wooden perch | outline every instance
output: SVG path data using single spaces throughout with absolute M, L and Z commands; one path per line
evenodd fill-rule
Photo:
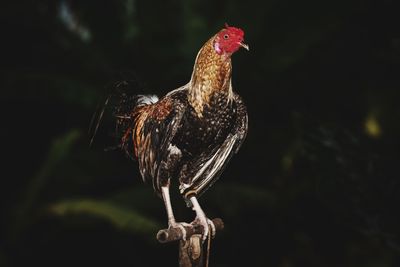
M 186 231 L 186 240 L 182 240 L 183 236 L 182 229 L 178 227 L 165 229 L 160 230 L 157 234 L 157 240 L 161 243 L 165 243 L 180 240 L 179 247 L 179 267 L 204 267 L 203 258 L 203 251 L 202 236 L 203 230 L 201 226 L 196 224 L 194 225 L 189 225 L 184 227 Z M 218 218 L 211 220 L 214 224 L 216 231 L 221 231 L 224 227 L 222 219 Z M 207 265 L 207 258 L 206 260 L 206 267 Z
M 183 236 L 182 229 L 178 227 L 176 228 L 172 228 L 164 229 L 160 230 L 157 234 L 157 240 L 161 243 L 165 243 L 174 241 L 181 240 Z M 203 230 L 200 225 L 193 225 L 189 226 L 184 226 L 184 227 L 186 231 L 186 238 L 188 241 L 192 235 L 199 234 L 201 235 L 203 232 Z M 216 218 L 212 220 L 214 224 L 217 231 L 223 229 L 224 225 L 222 219 L 218 218 Z

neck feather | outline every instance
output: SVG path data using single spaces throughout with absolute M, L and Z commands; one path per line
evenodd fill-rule
M 202 113 L 205 105 L 209 105 L 211 96 L 216 93 L 221 93 L 227 97 L 227 101 L 229 102 L 233 96 L 231 82 L 231 73 L 232 69 L 231 62 L 231 55 L 225 54 L 218 54 L 215 49 L 214 44 L 215 35 L 201 48 L 196 58 L 191 79 L 189 83 L 190 85 L 188 95 L 189 102 L 195 110 L 199 117 L 202 117 Z

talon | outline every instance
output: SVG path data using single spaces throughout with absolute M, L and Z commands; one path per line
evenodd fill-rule
M 197 224 L 201 226 L 202 226 L 203 230 L 202 239 L 203 243 L 207 238 L 210 232 L 210 228 L 211 230 L 211 237 L 214 237 L 216 232 L 215 226 L 211 220 L 205 217 L 204 219 L 202 218 L 197 217 L 192 223 L 192 225 L 196 225 Z
M 173 222 L 169 224 L 169 228 L 179 228 L 181 230 L 182 236 L 182 240 L 186 241 L 186 237 L 187 233 L 185 227 L 183 226 L 190 226 L 190 224 L 183 222 L 178 222 L 180 223 L 174 222 Z
M 213 239 L 216 235 L 216 228 L 213 222 L 211 222 L 213 221 L 207 218 L 207 222 L 209 226 L 210 229 L 211 227 L 211 236 Z
M 211 237 L 214 237 L 216 233 L 215 225 L 214 224 L 211 220 L 207 218 L 204 212 L 201 208 L 197 200 L 196 196 L 192 196 L 191 195 L 190 200 L 193 206 L 192 208 L 196 213 L 196 217 L 193 223 L 191 224 L 195 224 L 197 223 L 203 227 L 203 232 L 204 230 L 202 237 L 203 242 L 206 240 L 209 234 L 211 227 Z
M 186 241 L 186 230 L 182 224 L 178 224 L 178 226 L 181 230 L 182 234 L 182 240 Z
M 203 242 L 206 240 L 209 234 L 209 227 L 207 223 L 205 226 L 203 224 L 204 230 L 204 232 L 202 238 Z

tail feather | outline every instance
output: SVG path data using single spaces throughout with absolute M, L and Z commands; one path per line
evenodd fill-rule
M 133 159 L 136 155 L 135 150 L 136 152 L 134 138 L 135 129 L 138 125 L 137 124 L 137 118 L 142 114 L 143 107 L 151 105 L 157 103 L 159 99 L 156 95 L 135 95 L 129 102 L 131 103 L 127 109 L 123 104 L 120 109 L 115 113 L 115 117 L 117 118 L 116 129 L 117 136 L 120 141 L 120 146 L 125 152 L 127 156 Z
M 90 138 L 89 145 L 89 147 L 92 146 L 94 139 L 96 135 L 101 122 L 102 121 L 105 110 L 109 102 L 110 98 L 110 96 L 108 96 L 104 102 L 104 103 L 101 107 L 100 104 L 99 104 L 95 112 L 92 117 L 89 125 L 88 134 Z
M 119 74 L 118 81 L 106 86 L 107 93 L 99 103 L 92 117 L 88 130 L 89 146 L 93 144 L 95 138 L 103 137 L 106 144 L 109 137 L 112 137 L 113 145 L 107 144 L 105 150 L 123 149 L 129 158 L 135 158 L 133 152 L 133 134 L 136 119 L 141 112 L 141 108 L 158 102 L 158 97 L 154 95 L 138 95 L 137 92 L 147 90 L 146 86 L 142 83 L 134 73 L 121 72 Z M 115 128 L 112 134 L 108 131 L 112 123 Z
M 159 98 L 155 95 L 137 95 L 136 98 L 136 104 L 137 106 L 141 106 L 153 104 L 157 102 L 158 102 Z

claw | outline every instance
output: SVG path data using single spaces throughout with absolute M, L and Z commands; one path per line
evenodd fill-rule
M 202 218 L 203 217 L 196 217 L 196 219 L 190 224 L 194 225 L 198 225 L 202 226 L 203 231 L 202 238 L 203 243 L 211 233 L 211 237 L 214 238 L 216 234 L 216 229 L 214 224 L 211 220 L 206 217 Z
M 204 231 L 202 237 L 203 242 L 206 240 L 209 234 L 211 228 L 211 237 L 214 237 L 216 233 L 216 229 L 214 224 L 211 220 L 207 218 L 204 212 L 201 208 L 195 196 L 190 197 L 190 199 L 193 206 L 193 209 L 196 213 L 196 218 L 192 223 L 192 224 L 196 224 L 196 223 L 202 226 Z
M 207 239 L 209 232 L 209 226 L 207 222 L 207 220 L 200 220 L 200 224 L 202 225 L 204 230 L 202 238 L 203 242 Z
M 169 224 L 169 228 L 179 228 L 181 230 L 182 236 L 182 240 L 186 241 L 186 238 L 187 234 L 186 230 L 184 226 L 191 226 L 190 224 L 183 222 L 172 222 L 170 223 Z
M 207 222 L 209 227 L 211 230 L 211 236 L 213 239 L 216 235 L 216 228 L 213 222 L 208 218 L 207 217 Z

